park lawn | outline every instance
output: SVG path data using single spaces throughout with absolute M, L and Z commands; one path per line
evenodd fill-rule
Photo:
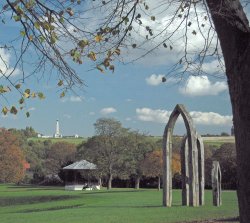
M 62 142 L 66 142 L 71 143 L 77 145 L 81 144 L 81 143 L 86 141 L 88 139 L 86 138 L 43 138 L 31 137 L 33 138 L 29 138 L 28 141 L 39 141 L 43 142 L 49 140 L 53 143 Z
M 105 189 L 98 191 L 66 191 L 61 187 L 39 187 L 19 186 L 2 184 L 0 187 L 0 209 L 1 223 L 56 223 L 95 223 L 99 222 L 104 223 L 160 223 L 183 222 L 195 220 L 212 219 L 221 219 L 237 217 L 238 213 L 237 199 L 235 191 L 223 191 L 223 204 L 220 208 L 212 206 L 211 195 L 211 191 L 206 191 L 206 205 L 202 207 L 181 207 L 181 190 L 174 190 L 173 195 L 173 207 L 169 208 L 165 208 L 161 206 L 162 196 L 162 192 L 152 189 L 142 189 L 138 190 L 130 189 L 113 189 L 109 191 Z

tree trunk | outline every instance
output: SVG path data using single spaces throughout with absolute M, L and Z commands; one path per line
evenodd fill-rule
M 112 174 L 109 174 L 108 181 L 107 190 L 108 188 L 108 190 L 112 188 Z
M 102 185 L 102 178 L 100 176 L 98 179 L 98 184 L 100 187 L 101 189 Z
M 214 23 L 220 42 L 225 62 L 227 76 L 230 96 L 232 105 L 236 144 L 237 160 L 238 181 L 237 190 L 239 206 L 240 218 L 241 223 L 250 223 L 250 164 L 249 160 L 250 154 L 250 77 L 250 30 L 248 21 L 244 13 L 239 0 L 232 1 L 207 0 L 208 6 L 210 10 Z
M 138 175 L 135 180 L 135 189 L 139 189 L 140 187 L 140 177 Z
M 159 175 L 158 177 L 158 191 L 160 191 L 161 187 L 161 179 Z

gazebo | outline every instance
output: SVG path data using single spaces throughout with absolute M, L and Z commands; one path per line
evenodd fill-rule
M 67 166 L 63 168 L 63 170 L 65 174 L 65 190 L 81 190 L 86 187 L 90 187 L 92 186 L 90 183 L 89 176 L 89 172 L 97 169 L 96 165 L 85 160 L 81 160 Z M 84 173 L 87 175 L 88 181 L 87 183 L 79 182 L 77 175 L 81 174 L 79 173 Z

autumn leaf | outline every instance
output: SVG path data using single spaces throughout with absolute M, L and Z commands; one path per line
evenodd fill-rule
M 88 55 L 88 56 L 91 60 L 96 61 L 96 55 L 92 50 Z
M 12 106 L 10 110 L 10 113 L 16 115 L 18 111 L 15 106 Z
M 115 70 L 114 65 L 111 65 L 110 64 L 109 69 L 114 72 L 114 68 Z
M 33 41 L 33 36 L 31 34 L 29 37 L 29 41 Z
M 59 86 L 62 86 L 63 84 L 63 80 L 58 80 L 60 81 L 56 84 Z
M 39 99 L 42 99 L 40 100 L 45 99 L 45 97 L 43 93 L 42 92 L 38 92 L 38 94 L 37 94 Z
M 60 98 L 66 97 L 65 96 L 65 92 L 64 91 L 60 94 Z
M 2 110 L 2 112 L 5 116 L 8 112 L 8 111 L 7 107 L 3 107 Z
M 67 8 L 66 12 L 71 16 L 75 15 L 74 14 L 73 10 L 69 7 L 70 8 Z
M 89 44 L 88 40 L 82 40 L 78 42 L 78 46 L 82 48 L 83 48 Z
M 15 85 L 16 90 L 17 89 L 20 89 L 21 85 L 22 84 L 19 84 Z
M 103 38 L 102 35 L 96 35 L 95 38 L 96 43 L 97 42 L 101 42 Z
M 24 37 L 26 34 L 26 33 L 23 29 L 21 32 L 20 30 L 20 35 Z
M 118 48 L 116 48 L 114 52 L 119 56 L 121 52 L 122 51 Z
M 35 22 L 34 25 L 37 30 L 41 29 L 40 28 L 40 24 L 37 22 Z
M 102 67 L 98 65 L 97 64 L 96 68 L 103 73 L 104 73 L 104 71 Z
M 20 99 L 19 100 L 19 104 L 23 104 L 25 100 L 23 97 Z
M 151 20 L 154 21 L 155 21 L 155 16 L 151 16 Z
M 24 91 L 23 95 L 25 98 L 29 98 L 30 96 L 30 94 L 25 92 Z

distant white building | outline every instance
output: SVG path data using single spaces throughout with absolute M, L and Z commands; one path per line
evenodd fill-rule
M 59 122 L 60 121 L 56 120 L 56 131 L 54 135 L 54 138 L 62 138 L 62 135 L 60 133 L 59 126 Z
M 77 134 L 74 135 L 75 138 L 79 138 L 79 135 Z

